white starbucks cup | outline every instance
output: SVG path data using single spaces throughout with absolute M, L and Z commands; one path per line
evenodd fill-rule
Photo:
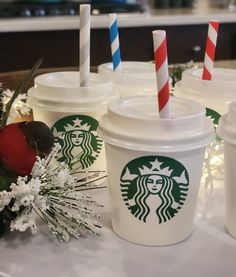
M 211 118 L 215 126 L 217 126 L 221 115 L 227 112 L 229 103 L 236 99 L 236 70 L 224 68 L 213 68 L 212 80 L 202 80 L 202 68 L 198 69 L 190 69 L 183 72 L 181 81 L 177 82 L 174 92 L 175 97 L 186 97 L 197 101 L 206 107 L 206 115 Z M 217 185 L 217 180 L 223 178 L 223 145 L 221 140 L 217 137 L 207 149 L 206 154 L 206 160 L 204 168 L 204 172 L 207 172 L 203 175 L 203 179 L 206 187 L 209 183 L 211 187 L 214 181 L 214 186 Z
M 90 73 L 87 87 L 79 87 L 79 72 L 72 72 L 57 72 L 40 75 L 34 79 L 34 87 L 30 88 L 28 92 L 28 104 L 32 107 L 33 111 L 34 120 L 39 120 L 45 122 L 52 130 L 56 141 L 62 146 L 58 158 L 59 161 L 68 163 L 79 156 L 79 161 L 76 165 L 82 171 L 106 171 L 105 155 L 103 143 L 102 139 L 97 135 L 98 121 L 102 115 L 106 112 L 108 102 L 118 97 L 118 93 L 113 89 L 112 82 L 107 80 L 105 77 L 95 73 Z
M 99 120 L 99 133 L 105 142 L 109 188 L 112 206 L 111 211 L 112 229 L 120 236 L 129 241 L 140 244 L 157 246 L 173 244 L 186 239 L 192 232 L 195 212 L 205 148 L 211 141 L 213 137 L 213 125 L 210 119 L 205 118 L 205 110 L 203 106 L 192 100 L 172 97 L 170 101 L 171 113 L 171 119 L 160 119 L 157 110 L 156 96 L 141 96 L 120 99 L 112 101 L 108 107 L 108 112 Z
M 113 71 L 113 67 L 112 63 L 107 63 L 99 65 L 98 69 L 98 73 L 104 75 L 108 78 L 113 81 L 113 83 L 117 88 L 119 92 L 120 97 L 126 97 L 142 95 L 155 95 L 157 90 L 156 79 L 155 67 L 154 63 L 148 62 L 123 61 L 122 61 L 122 67 L 121 71 Z
M 236 238 L 236 172 L 235 168 L 236 146 L 236 100 L 230 104 L 229 108 L 228 113 L 224 115 L 220 118 L 219 125 L 217 129 L 217 134 L 223 139 L 224 143 L 224 172 L 225 194 L 225 224 L 226 228 L 231 235 Z

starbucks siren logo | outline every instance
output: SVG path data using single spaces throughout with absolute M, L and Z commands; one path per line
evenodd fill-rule
M 214 110 L 211 109 L 206 107 L 206 116 L 211 119 L 214 125 L 215 133 L 215 140 L 219 142 L 223 141 L 222 140 L 222 139 L 218 137 L 216 133 L 216 129 L 219 124 L 219 120 L 221 116 L 221 114 L 220 114 Z
M 212 121 L 215 127 L 217 127 L 219 123 L 219 118 L 220 120 L 221 115 L 217 112 L 216 111 L 206 107 L 206 116 L 210 118 Z
M 53 125 L 52 130 L 56 141 L 61 145 L 61 151 L 59 154 L 58 159 L 60 162 L 64 162 L 68 164 L 73 160 L 77 159 L 80 163 L 82 169 L 85 169 L 92 165 L 99 155 L 102 147 L 102 140 L 98 137 L 97 132 L 98 124 L 97 120 L 91 117 L 84 115 L 73 115 L 62 118 Z
M 121 176 L 121 192 L 123 200 L 131 213 L 141 221 L 153 224 L 160 224 L 169 220 L 175 216 L 184 204 L 186 198 L 188 193 L 189 179 L 187 171 L 181 163 L 174 159 L 162 156 L 145 156 L 133 160 L 128 163 L 123 170 Z

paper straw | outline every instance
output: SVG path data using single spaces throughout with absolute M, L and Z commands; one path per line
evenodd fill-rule
M 211 80 L 212 78 L 213 65 L 215 56 L 215 52 L 217 40 L 219 25 L 219 21 L 213 20 L 212 19 L 209 23 L 208 30 L 207 40 L 206 44 L 205 55 L 203 71 L 202 78 L 204 80 Z
M 82 4 L 84 5 L 80 5 L 80 87 L 84 87 L 88 85 L 88 80 L 90 69 L 90 5 L 86 4 Z
M 159 114 L 160 118 L 169 118 L 170 116 L 169 98 L 170 94 L 169 85 L 169 79 L 168 66 L 167 55 L 166 36 L 166 32 L 162 30 L 158 30 L 151 32 L 153 33 L 154 53 L 155 60 L 156 74 L 157 84 L 158 98 Z
M 119 37 L 117 21 L 117 16 L 114 12 L 113 14 L 109 14 L 109 30 L 111 47 L 112 57 L 113 69 L 114 71 L 118 71 L 121 70 L 121 61 L 120 52 Z

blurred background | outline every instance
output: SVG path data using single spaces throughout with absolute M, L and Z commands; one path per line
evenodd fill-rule
M 216 60 L 229 60 L 236 59 L 236 0 L 0 0 L 0 72 L 29 69 L 40 56 L 44 58 L 43 67 L 51 68 L 60 67 L 78 67 L 79 63 L 79 5 L 83 3 L 91 3 L 91 65 L 96 68 L 99 64 L 111 61 L 111 53 L 108 29 L 108 20 L 106 14 L 114 12 L 118 14 L 118 20 L 120 37 L 121 59 L 125 60 L 148 61 L 153 60 L 153 50 L 152 31 L 156 29 L 163 29 L 167 32 L 169 64 L 184 63 L 192 60 L 198 62 L 203 61 L 209 19 L 216 19 L 220 20 L 220 26 L 216 54 Z
M 0 3 L 0 12 L 2 17 L 10 17 L 23 16 L 27 17 L 36 16 L 49 16 L 68 15 L 72 16 L 78 14 L 78 8 L 79 4 L 84 3 L 88 3 L 92 5 L 92 14 L 96 15 L 98 14 L 112 12 L 120 13 L 129 12 L 144 12 L 148 6 L 147 0 L 90 0 L 92 1 L 86 0 L 14 0 L 2 0 Z
M 90 3 L 92 6 L 92 14 L 97 15 L 111 12 L 122 13 L 145 12 L 152 8 L 162 9 L 181 8 L 192 8 L 200 1 L 192 0 L 0 0 L 0 17 L 34 17 L 53 16 L 66 15 L 73 16 L 78 14 L 78 8 L 79 4 L 84 3 Z M 231 9 L 235 7 L 236 1 L 234 0 L 203 0 L 199 2 L 208 2 L 209 5 L 213 7 L 223 8 L 227 8 Z

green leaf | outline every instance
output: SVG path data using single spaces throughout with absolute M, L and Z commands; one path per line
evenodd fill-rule
M 0 219 L 0 239 L 2 237 L 5 232 L 5 226 L 4 221 Z
M 216 127 L 218 126 L 220 117 L 221 117 L 221 114 L 220 114 L 214 110 L 211 109 L 206 107 L 206 116 L 211 119 L 214 125 L 215 133 L 215 139 L 220 142 L 221 141 L 223 140 L 219 137 L 218 136 L 216 133 Z
M 183 69 L 180 65 L 174 65 L 172 71 L 170 72 L 170 76 L 172 79 L 172 86 L 174 87 L 176 83 L 180 80 L 181 80 L 183 71 L 184 71 L 184 67 Z
M 0 122 L 2 120 L 3 116 L 3 107 L 4 109 L 3 100 L 3 93 L 4 89 L 0 84 Z
M 212 120 L 214 125 L 218 125 L 219 124 L 219 120 L 221 116 L 219 113 L 214 110 L 211 109 L 206 107 L 206 116 L 210 118 Z
M 6 190 L 8 191 L 10 190 L 10 186 L 11 184 L 16 182 L 17 180 L 17 176 L 13 173 L 5 168 L 1 165 L 0 166 L 0 191 Z
M 24 91 L 29 80 L 34 77 L 35 74 L 42 63 L 43 59 L 41 58 L 40 58 L 33 67 L 25 78 L 16 88 L 12 97 L 6 105 L 6 109 L 3 115 L 3 117 L 0 123 L 0 128 L 2 128 L 6 126 L 8 117 L 13 103 L 20 93 L 24 92 Z

